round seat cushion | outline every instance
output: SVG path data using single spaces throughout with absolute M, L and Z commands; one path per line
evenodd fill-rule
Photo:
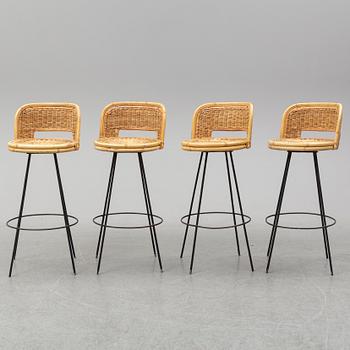
M 211 152 L 216 151 L 230 151 L 242 149 L 251 147 L 249 141 L 247 138 L 214 138 L 198 138 L 187 140 L 182 141 L 182 149 L 189 151 Z
M 297 151 L 314 151 L 329 150 L 336 149 L 336 142 L 332 139 L 327 139 L 305 138 L 283 138 L 279 139 L 274 139 L 270 140 L 268 144 L 269 148 L 276 150 Z
M 79 144 L 73 140 L 57 138 L 27 138 L 29 139 L 24 138 L 22 139 L 16 139 L 8 142 L 8 147 L 10 151 L 26 153 L 54 153 L 74 151 L 79 149 Z
M 160 140 L 156 139 L 139 137 L 102 137 L 95 141 L 95 145 L 96 149 L 104 151 L 119 152 L 137 152 L 150 151 L 157 150 L 162 148 L 162 144 Z

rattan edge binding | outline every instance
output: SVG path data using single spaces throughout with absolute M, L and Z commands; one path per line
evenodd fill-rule
M 318 104 L 320 105 L 329 106 L 338 106 L 339 110 L 339 116 L 337 125 L 335 133 L 335 147 L 331 149 L 335 150 L 338 149 L 339 145 L 341 131 L 341 127 L 343 116 L 343 107 L 341 103 L 333 102 L 301 102 L 299 103 L 295 103 L 291 105 L 286 108 L 283 114 L 281 127 L 280 128 L 280 137 L 283 139 L 286 126 L 286 120 L 288 115 L 290 111 L 297 107 L 304 106 L 310 106 Z M 295 151 L 299 150 L 300 152 L 300 148 L 296 148 Z M 314 130 L 310 130 L 308 131 L 312 131 Z M 308 149 L 311 151 L 309 148 Z
M 253 103 L 249 102 L 229 102 L 225 101 L 227 102 L 209 102 L 199 105 L 194 112 L 192 120 L 192 130 L 191 137 L 195 139 L 195 127 L 197 123 L 197 120 L 199 113 L 198 113 L 202 108 L 220 106 L 225 105 L 229 106 L 230 105 L 236 106 L 243 105 L 248 105 L 249 107 L 249 111 L 250 115 L 248 127 L 247 132 L 247 139 L 250 141 L 246 144 L 248 145 L 244 148 L 250 148 L 251 146 L 251 140 L 252 130 L 253 118 L 252 118 L 254 110 Z M 230 131 L 232 130 L 228 130 L 226 131 Z M 224 131 L 226 130 L 221 130 Z M 219 151 L 221 150 L 216 150 Z
M 119 101 L 115 102 L 111 102 L 104 107 L 101 113 L 100 122 L 100 127 L 99 136 L 102 137 L 101 131 L 104 130 L 104 115 L 107 111 L 110 108 L 114 106 L 121 106 L 130 104 L 135 106 L 139 105 L 141 106 L 143 105 L 156 106 L 160 107 L 164 115 L 162 122 L 161 132 L 160 137 L 161 145 L 155 149 L 150 149 L 150 151 L 153 150 L 159 150 L 164 148 L 165 129 L 166 125 L 166 111 L 165 106 L 161 103 L 157 102 L 135 101 Z M 105 149 L 100 149 L 94 145 L 95 149 L 103 151 L 108 151 Z M 142 152 L 142 150 L 139 151 Z M 141 130 L 143 129 L 138 129 Z
M 81 119 L 80 108 L 78 104 L 70 102 L 30 102 L 32 103 L 27 103 L 23 105 L 18 108 L 15 114 L 14 127 L 14 139 L 17 139 L 17 129 L 18 119 L 22 111 L 27 108 L 32 107 L 60 106 L 65 107 L 65 106 L 74 107 L 77 112 L 77 121 L 75 135 L 75 139 L 72 140 L 76 143 L 74 147 L 60 150 L 55 150 L 59 153 L 67 152 L 76 151 L 80 149 L 80 133 Z M 24 153 L 19 150 L 8 146 L 8 150 L 19 153 Z M 39 151 L 35 150 L 35 153 L 42 154 L 48 153 L 45 151 Z M 28 152 L 32 152 L 32 150 L 28 149 Z M 59 129 L 55 130 L 58 131 L 62 131 Z M 40 129 L 36 130 L 40 132 Z M 44 128 L 42 131 L 46 131 Z M 52 130 L 50 131 L 56 131 Z

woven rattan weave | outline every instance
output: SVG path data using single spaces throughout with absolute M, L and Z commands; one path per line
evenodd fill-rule
M 332 150 L 337 149 L 339 145 L 342 116 L 342 105 L 338 103 L 301 103 L 292 105 L 284 112 L 280 134 L 280 138 L 270 140 L 268 144 L 270 149 L 292 151 L 311 151 Z M 301 133 L 305 131 L 324 132 L 332 132 L 335 134 L 333 138 L 303 138 Z
M 53 153 L 74 151 L 79 149 L 80 135 L 80 111 L 78 105 L 70 103 L 34 103 L 27 104 L 19 108 L 15 117 L 15 132 L 14 139 L 7 144 L 10 151 L 26 153 Z M 72 132 L 72 139 L 54 138 L 37 138 L 35 132 L 49 132 L 47 131 Z
M 164 137 L 166 114 L 164 106 L 160 103 L 142 102 L 113 102 L 105 107 L 101 116 L 99 139 L 95 141 L 95 148 L 102 151 L 117 152 L 142 152 L 158 150 L 163 148 L 164 144 Z M 138 137 L 121 137 L 118 133 L 123 130 L 155 131 L 157 134 L 156 138 Z
M 250 147 L 251 143 L 252 118 L 253 114 L 253 107 L 251 103 L 243 102 L 223 102 L 219 103 L 207 103 L 200 106 L 195 111 L 192 123 L 192 139 L 183 141 L 182 144 L 182 149 L 187 151 L 210 152 L 217 152 L 238 150 Z M 213 131 L 235 131 L 246 132 L 246 137 L 213 137 Z

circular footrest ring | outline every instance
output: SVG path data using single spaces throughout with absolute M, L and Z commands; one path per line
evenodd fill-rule
M 101 214 L 93 218 L 93 221 L 96 225 L 101 226 L 106 226 L 107 228 L 122 229 L 140 229 L 154 227 L 159 225 L 163 222 L 163 218 L 159 216 L 154 214 L 152 215 L 153 221 L 155 221 L 154 219 L 158 219 L 158 221 L 153 224 L 148 225 L 132 226 L 124 226 L 106 225 L 102 225 L 101 221 L 104 216 L 105 215 Z M 136 212 L 117 212 L 115 213 L 109 213 L 108 216 L 129 215 L 137 215 L 141 216 L 152 217 L 146 213 Z M 98 221 L 98 219 L 101 219 L 101 220 Z
M 273 214 L 268 216 L 265 218 L 265 221 L 268 225 L 277 227 L 278 228 L 289 229 L 308 230 L 312 230 L 328 228 L 335 225 L 336 223 L 336 219 L 330 216 L 326 215 L 324 216 L 326 220 L 326 225 L 323 225 L 311 227 L 304 227 L 290 226 L 278 225 L 274 225 L 273 222 L 269 222 L 269 218 L 274 218 L 277 214 Z M 284 212 L 279 214 L 279 216 L 298 215 L 304 215 L 317 216 L 321 218 L 321 214 L 317 213 L 307 212 Z M 327 220 L 331 221 L 327 224 Z
M 221 226 L 206 226 L 198 225 L 190 223 L 190 219 L 192 216 L 196 216 L 199 214 L 197 213 L 191 213 L 193 214 L 183 216 L 180 220 L 183 224 L 193 227 L 196 227 L 204 229 L 226 229 L 238 227 L 247 224 L 251 221 L 251 217 L 247 215 L 238 213 L 228 212 L 215 211 L 212 211 L 208 212 L 203 212 L 199 213 L 200 215 L 221 214 L 225 214 L 238 216 L 239 220 L 240 218 L 241 220 L 243 215 L 244 221 L 235 225 Z M 184 220 L 187 219 L 187 221 Z
M 18 229 L 25 231 L 45 231 L 63 229 L 76 225 L 79 221 L 76 217 L 71 215 L 66 215 L 68 216 L 68 220 L 71 219 L 74 221 L 68 225 L 58 226 L 54 227 L 34 228 L 28 228 L 20 226 L 21 227 L 17 227 L 17 225 L 11 224 L 11 223 L 15 221 L 18 223 L 19 216 L 9 219 L 6 223 L 7 227 L 14 229 Z M 48 213 L 41 213 L 37 214 L 30 214 L 22 215 L 22 222 L 24 218 L 33 217 L 49 216 L 58 217 L 64 217 L 64 215 L 62 214 Z

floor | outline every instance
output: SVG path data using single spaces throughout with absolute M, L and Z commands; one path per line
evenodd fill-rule
M 330 233 L 333 253 L 335 275 L 331 278 L 324 255 L 321 233 L 281 231 L 277 239 L 270 274 L 264 272 L 268 227 L 249 225 L 256 272 L 250 272 L 246 250 L 241 236 L 242 257 L 238 258 L 234 239 L 230 231 L 200 231 L 193 276 L 188 274 L 190 246 L 186 249 L 186 256 L 182 261 L 178 258 L 183 227 L 163 225 L 158 231 L 165 272 L 160 273 L 156 261 L 152 255 L 148 231 L 128 232 L 108 231 L 100 276 L 95 275 L 96 263 L 94 256 L 97 230 L 91 224 L 73 231 L 77 253 L 77 277 L 72 274 L 64 231 L 24 233 L 21 238 L 13 278 L 7 278 L 13 231 L 2 230 L 0 251 L 0 349 L 303 349 L 350 349 L 350 242 L 345 227 L 333 228 Z

